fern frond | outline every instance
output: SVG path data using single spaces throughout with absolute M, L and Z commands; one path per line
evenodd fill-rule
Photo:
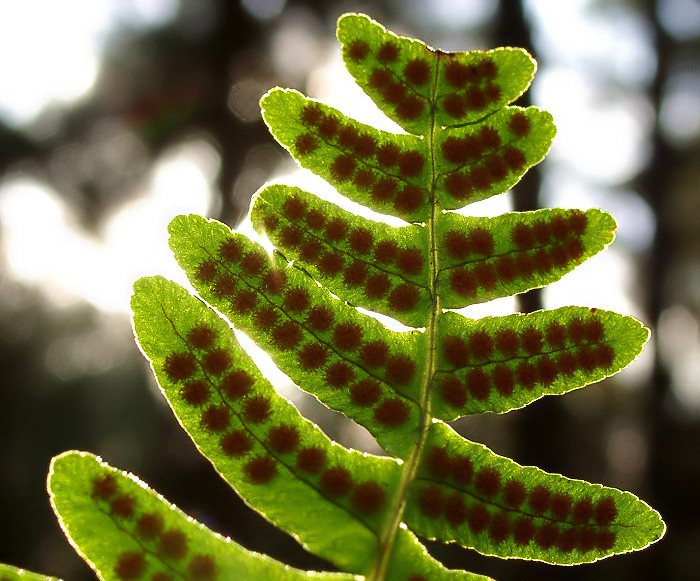
M 382 132 L 296 91 L 274 88 L 261 99 L 262 114 L 273 135 L 301 165 L 326 179 L 343 196 L 374 211 L 400 219 L 398 227 L 361 216 L 302 189 L 281 184 L 266 185 L 255 196 L 249 212 L 253 227 L 275 247 L 271 255 L 258 243 L 218 222 L 193 215 L 176 217 L 170 224 L 170 247 L 199 297 L 158 276 L 137 281 L 132 302 L 135 335 L 175 415 L 196 445 L 244 501 L 313 552 L 345 572 L 371 580 L 480 579 L 479 574 L 448 570 L 428 554 L 418 537 L 456 543 L 488 555 L 565 564 L 584 563 L 642 548 L 661 538 L 666 528 L 658 512 L 630 493 L 524 467 L 458 435 L 446 422 L 469 414 L 512 411 L 546 395 L 561 395 L 619 372 L 639 354 L 650 334 L 638 320 L 617 313 L 575 306 L 526 314 L 469 319 L 454 309 L 544 286 L 557 280 L 612 242 L 616 222 L 602 210 L 546 209 L 484 218 L 454 211 L 507 190 L 546 155 L 556 131 L 550 114 L 537 108 L 510 105 L 529 86 L 537 66 L 521 48 L 451 54 L 392 33 L 366 16 L 348 13 L 337 22 L 343 60 L 359 85 L 405 133 Z M 238 579 L 293 578 L 301 573 L 232 545 L 189 520 L 134 480 L 80 452 L 56 459 L 50 482 L 54 505 L 69 536 L 101 575 L 132 578 L 118 571 L 127 554 L 140 574 L 165 564 L 157 540 L 143 538 L 138 529 L 139 515 L 152 513 L 215 564 L 217 573 L 243 567 Z M 240 346 L 231 327 L 247 333 L 299 387 L 366 428 L 388 455 L 372 456 L 337 445 L 282 398 Z M 410 330 L 392 331 L 367 311 L 391 317 Z M 103 543 L 86 534 L 88 525 L 105 532 Z M 128 515 L 119 513 L 123 498 L 132 499 Z

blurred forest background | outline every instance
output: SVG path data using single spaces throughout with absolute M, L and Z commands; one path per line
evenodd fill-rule
M 661 511 L 668 524 L 667 537 L 646 551 L 576 568 L 492 559 L 451 547 L 429 546 L 450 567 L 465 568 L 501 579 L 700 579 L 700 188 L 700 4 L 695 0 L 500 0 L 388 0 L 376 1 L 242 0 L 30 0 L 0 4 L 0 561 L 72 580 L 95 578 L 63 538 L 49 506 L 44 481 L 51 456 L 71 447 L 93 451 L 114 465 L 134 472 L 191 515 L 248 547 L 301 567 L 327 567 L 245 507 L 193 448 L 158 393 L 131 335 L 128 304 L 132 280 L 146 273 L 181 278 L 167 252 L 165 225 L 176 213 L 197 212 L 237 225 L 245 215 L 251 194 L 268 179 L 295 171 L 291 159 L 267 134 L 256 103 L 267 87 L 292 86 L 366 118 L 373 114 L 343 72 L 334 35 L 336 17 L 347 11 L 364 11 L 393 30 L 450 51 L 514 45 L 528 48 L 540 62 L 535 84 L 519 104 L 531 102 L 553 112 L 559 131 L 549 158 L 500 201 L 500 211 L 549 205 L 607 208 L 619 221 L 618 238 L 611 248 L 543 292 L 528 293 L 496 307 L 526 311 L 572 303 L 612 309 L 640 317 L 655 333 L 643 356 L 618 377 L 560 398 L 545 398 L 515 413 L 460 421 L 459 431 L 524 464 L 633 491 Z M 373 450 L 362 434 L 299 395 L 293 397 L 338 440 Z

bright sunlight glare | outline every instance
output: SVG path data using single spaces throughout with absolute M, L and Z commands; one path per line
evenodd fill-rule
M 181 213 L 207 214 L 211 203 L 211 183 L 218 170 L 218 156 L 210 145 L 200 140 L 182 145 L 167 154 L 154 166 L 151 182 L 144 192 L 118 210 L 108 221 L 100 239 L 92 238 L 83 233 L 71 219 L 69 211 L 51 189 L 36 180 L 17 178 L 8 181 L 0 187 L 0 227 L 3 233 L 1 250 L 6 263 L 17 280 L 39 287 L 53 304 L 62 305 L 82 298 L 103 311 L 128 312 L 132 282 L 141 275 L 161 274 L 185 284 L 184 276 L 172 257 L 167 244 L 167 224 L 174 215 Z

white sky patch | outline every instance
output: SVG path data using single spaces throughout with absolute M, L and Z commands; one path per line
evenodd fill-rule
M 0 1 L 0 116 L 7 124 L 17 127 L 30 122 L 49 104 L 69 103 L 81 97 L 91 89 L 97 77 L 102 48 L 109 32 L 116 23 L 139 27 L 151 26 L 175 16 L 177 0 L 62 0 L 58 1 L 34 0 Z
M 0 226 L 2 230 L 1 248 L 5 261 L 17 280 L 38 286 L 54 304 L 64 304 L 83 298 L 103 311 L 128 312 L 133 283 L 140 275 L 161 274 L 184 284 L 186 279 L 172 257 L 167 244 L 167 225 L 171 218 L 180 213 L 207 214 L 211 201 L 211 183 L 218 169 L 218 157 L 209 144 L 199 141 L 182 145 L 165 155 L 154 167 L 150 186 L 142 195 L 127 203 L 110 218 L 100 239 L 87 236 L 70 217 L 68 209 L 52 190 L 38 181 L 26 178 L 16 178 L 0 186 Z

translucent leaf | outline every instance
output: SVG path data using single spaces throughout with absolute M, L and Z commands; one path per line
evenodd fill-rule
M 420 468 L 414 482 L 406 514 L 407 524 L 421 536 L 446 542 L 456 542 L 485 554 L 508 558 L 522 558 L 569 565 L 594 561 L 610 555 L 642 549 L 663 534 L 665 525 L 656 511 L 630 493 L 553 474 L 548 474 L 537 468 L 520 466 L 511 460 L 497 455 L 484 446 L 465 440 L 444 423 L 434 422 L 431 427 Z
M 56 577 L 47 576 L 9 565 L 0 563 L 0 581 L 59 581 Z
M 215 579 L 269 579 L 290 580 L 311 578 L 351 580 L 352 575 L 308 572 L 291 568 L 268 557 L 247 550 L 228 539 L 216 534 L 187 516 L 131 474 L 117 470 L 89 453 L 73 451 L 58 455 L 52 460 L 48 483 L 52 506 L 66 535 L 74 547 L 101 579 L 164 579 L 179 578 L 205 581 Z
M 603 310 L 578 307 L 565 307 L 554 310 L 472 320 L 450 311 L 440 318 L 437 334 L 439 357 L 433 384 L 433 416 L 450 420 L 462 415 L 491 411 L 501 413 L 522 407 L 546 394 L 562 394 L 600 380 L 621 370 L 638 355 L 649 336 L 649 331 L 634 318 Z

